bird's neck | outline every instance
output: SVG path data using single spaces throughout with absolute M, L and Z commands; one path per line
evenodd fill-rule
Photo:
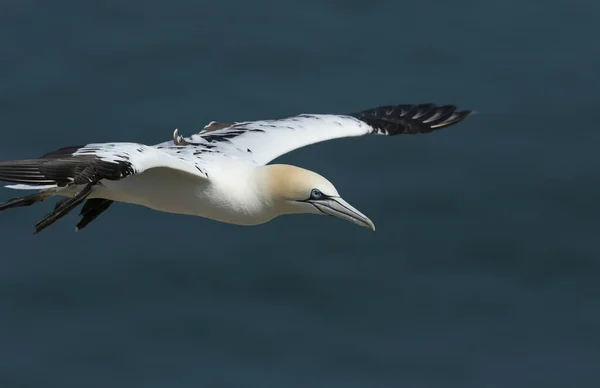
M 258 170 L 259 178 L 258 190 L 267 210 L 276 216 L 287 214 L 294 214 L 307 213 L 307 208 L 296 200 L 305 194 L 301 184 L 298 183 L 308 171 L 298 167 L 289 165 L 276 164 L 262 167 Z
M 270 194 L 267 168 L 262 166 L 234 166 L 224 169 L 221 173 L 210 175 L 211 184 L 203 194 L 208 201 L 217 214 L 208 217 L 231 223 L 251 225 L 267 222 L 278 215 L 274 199 Z
M 292 188 L 293 184 L 292 175 L 301 169 L 293 166 L 275 165 L 262 166 L 242 167 L 229 168 L 221 174 L 211 175 L 211 187 L 207 194 L 212 205 L 222 213 L 225 221 L 240 224 L 258 224 L 266 222 L 280 215 L 306 213 L 307 209 L 293 199 L 296 194 Z

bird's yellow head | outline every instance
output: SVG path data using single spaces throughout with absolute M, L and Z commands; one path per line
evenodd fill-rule
M 308 170 L 293 166 L 281 165 L 270 165 L 265 167 L 267 186 L 267 191 L 277 212 L 282 215 L 304 213 L 326 215 L 337 217 L 364 227 L 368 227 L 374 231 L 375 227 L 371 220 L 340 197 L 335 187 L 325 178 L 318 174 Z

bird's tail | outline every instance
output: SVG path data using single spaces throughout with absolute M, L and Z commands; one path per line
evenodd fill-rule
M 88 197 L 92 190 L 93 184 L 89 183 L 82 188 L 78 193 L 71 197 L 67 197 L 60 200 L 56 203 L 53 211 L 44 216 L 35 226 L 35 234 L 40 232 L 71 212 L 74 208 L 81 204 Z M 82 218 L 78 224 L 76 230 L 81 230 L 109 207 L 112 201 L 103 199 L 88 199 L 85 204 L 80 214 Z M 15 208 L 29 206 L 41 202 L 57 193 L 56 189 L 46 189 L 33 194 L 11 199 L 6 202 L 0 204 L 0 211 Z

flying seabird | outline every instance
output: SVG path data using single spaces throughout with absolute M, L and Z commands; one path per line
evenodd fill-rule
M 34 194 L 12 199 L 0 205 L 0 210 L 31 205 L 53 196 L 65 197 L 57 202 L 54 209 L 35 225 L 35 233 L 42 231 L 82 203 L 81 218 L 75 230 L 81 230 L 110 207 L 114 201 L 141 205 L 158 211 L 197 216 L 239 225 L 255 225 L 267 222 L 281 215 L 305 213 L 331 215 L 376 230 L 373 222 L 341 198 L 333 184 L 319 174 L 296 166 L 268 163 L 279 156 L 295 149 L 334 138 L 353 137 L 371 134 L 390 135 L 428 133 L 461 122 L 473 111 L 458 111 L 454 105 L 412 104 L 407 105 L 383 106 L 346 115 L 324 114 L 304 114 L 282 119 L 224 123 L 212 122 L 200 132 L 185 138 L 175 130 L 172 140 L 152 146 L 135 143 L 96 143 L 61 148 L 35 159 L 0 162 L 0 180 L 15 183 L 5 187 L 23 190 L 39 190 Z

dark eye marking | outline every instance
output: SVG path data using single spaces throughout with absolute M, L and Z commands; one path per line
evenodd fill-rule
M 317 189 L 313 189 L 311 192 L 309 200 L 319 200 L 323 198 L 324 196 L 324 195 L 321 191 Z

